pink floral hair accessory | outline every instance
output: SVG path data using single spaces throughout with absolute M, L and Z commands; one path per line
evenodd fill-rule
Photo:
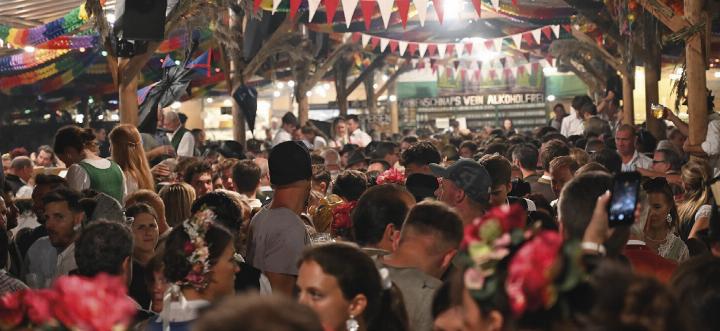
M 390 169 L 385 171 L 377 177 L 376 181 L 377 185 L 388 184 L 392 184 L 405 185 L 406 178 L 404 172 L 395 168 Z
M 203 290 L 209 285 L 210 281 L 209 275 L 211 271 L 211 267 L 209 259 L 209 247 L 205 240 L 205 236 L 210 226 L 213 222 L 215 218 L 215 214 L 209 209 L 204 209 L 194 214 L 191 218 L 183 222 L 183 229 L 190 239 L 184 246 L 183 249 L 187 260 L 192 268 L 184 279 L 176 283 L 176 285 L 183 286 L 190 286 L 197 290 Z

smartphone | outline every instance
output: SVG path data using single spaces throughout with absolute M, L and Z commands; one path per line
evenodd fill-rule
M 609 216 L 609 226 L 612 227 L 624 225 L 632 225 L 634 221 L 634 214 L 638 200 L 641 176 L 638 172 L 624 172 L 616 175 L 614 181 L 611 199 L 608 212 Z

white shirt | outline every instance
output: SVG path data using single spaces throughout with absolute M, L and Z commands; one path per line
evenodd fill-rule
M 70 188 L 80 192 L 91 187 L 91 181 L 86 171 L 78 164 L 73 164 L 68 170 L 65 178 L 67 181 Z M 112 164 L 108 159 L 98 159 L 96 160 L 86 159 L 82 161 L 89 164 L 98 169 L 108 169 Z M 122 187 L 123 195 L 123 200 L 127 194 L 126 181 L 127 180 L 123 172 L 121 171 L 123 178 L 123 183 Z
M 372 138 L 366 133 L 360 129 L 359 128 L 352 132 L 352 133 L 349 138 L 350 144 L 355 144 L 362 148 L 366 147 L 372 140 Z
M 627 172 L 636 171 L 637 168 L 652 169 L 653 160 L 643 154 L 637 152 L 637 150 L 633 153 L 633 157 L 627 164 L 623 162 L 621 169 L 622 172 Z
M 50 286 L 55 279 L 61 276 L 66 275 L 71 271 L 77 268 L 74 256 L 74 243 L 69 246 L 59 253 L 55 247 L 50 242 L 49 237 L 46 236 L 39 239 L 28 249 L 27 256 L 25 263 L 25 276 L 26 284 L 32 288 L 46 288 Z
M 292 137 L 290 133 L 283 129 L 280 129 L 275 135 L 272 141 L 272 146 L 275 146 L 281 143 L 292 140 Z
M 562 121 L 560 133 L 565 136 L 568 137 L 572 135 L 584 135 L 584 127 L 583 120 L 578 118 L 575 110 L 571 108 L 569 115 L 564 117 Z
M 191 132 L 187 131 L 183 135 L 176 151 L 177 156 L 188 157 L 193 157 L 195 148 L 195 142 Z M 171 141 L 180 128 L 180 127 L 172 133 L 167 133 L 169 141 Z
M 712 113 L 708 118 L 709 122 L 705 141 L 701 145 L 702 150 L 708 155 L 708 159 L 710 166 L 714 168 L 716 172 L 720 169 L 720 114 L 716 113 Z
M 318 149 L 323 148 L 327 146 L 327 142 L 324 138 L 320 136 L 316 136 L 314 139 L 313 143 L 313 147 L 314 149 Z

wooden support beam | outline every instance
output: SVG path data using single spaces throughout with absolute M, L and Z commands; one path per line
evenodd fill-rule
M 622 123 L 627 124 L 634 125 L 634 97 L 633 93 L 634 87 L 634 69 L 633 72 L 624 74 L 622 76 L 623 98 L 623 104 Z
M 304 83 L 302 87 L 304 91 L 310 90 L 331 71 L 334 67 L 336 62 L 343 56 L 348 52 L 352 52 L 354 49 L 358 48 L 356 44 L 349 43 L 345 43 L 338 46 L 316 70 L 314 74 Z
M 601 47 L 594 41 L 588 35 L 574 27 L 573 26 L 572 31 L 573 37 L 579 41 L 593 48 L 598 51 L 601 55 L 604 61 L 614 69 L 622 73 L 626 73 L 627 71 L 626 67 L 623 64 L 621 59 L 619 59 L 608 52 L 605 48 Z
M 243 83 L 245 78 L 253 76 L 265 62 L 268 58 L 276 54 L 286 47 L 289 41 L 298 37 L 298 34 L 294 33 L 296 29 L 298 20 L 300 15 L 296 15 L 295 19 L 287 18 L 282 23 L 273 33 L 268 40 L 264 42 L 261 48 L 257 53 L 245 67 L 241 73 L 240 79 Z
M 656 0 L 637 0 L 637 3 L 641 5 L 644 9 L 650 13 L 660 21 L 672 31 L 677 32 L 683 29 L 691 26 L 691 24 L 684 18 L 674 13 L 673 9 L 660 1 Z
M 689 127 L 690 131 L 689 140 L 690 145 L 695 146 L 699 145 L 705 140 L 706 136 L 708 120 L 706 81 L 706 67 L 705 56 L 703 50 L 703 38 L 701 33 L 695 33 L 686 39 L 686 51 L 687 99 L 688 103 L 689 123 Z M 703 15 L 704 0 L 685 0 L 684 7 L 686 18 L 691 25 L 699 24 L 704 17 L 707 17 Z
M 387 52 L 382 54 L 378 55 L 368 67 L 349 85 L 347 89 L 347 95 L 351 94 L 366 78 L 370 74 L 375 70 L 381 67 L 385 64 L 385 59 L 387 56 Z

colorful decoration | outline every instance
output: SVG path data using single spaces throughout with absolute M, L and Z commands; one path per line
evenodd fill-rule
M 331 225 L 331 234 L 335 237 L 340 237 L 349 238 L 350 233 L 352 226 L 352 221 L 350 216 L 352 211 L 357 206 L 357 201 L 351 201 L 340 204 L 333 208 L 333 221 Z
M 401 171 L 395 168 L 390 169 L 385 171 L 377 177 L 376 181 L 377 185 L 388 184 L 395 184 L 404 185 L 406 178 L 403 171 Z
M 49 66 L 43 67 L 36 70 L 12 77 L 6 78 L 0 78 L 0 89 L 7 94 L 20 95 L 38 95 L 54 91 L 70 83 L 85 72 L 98 55 L 97 53 L 89 52 L 79 58 L 67 57 Z M 68 63 L 62 62 L 68 60 Z
M 4 25 L 0 25 L 0 38 L 7 44 L 20 48 L 27 46 L 33 46 L 41 44 L 76 31 L 88 21 L 89 16 L 85 9 L 84 4 L 73 10 L 64 16 L 47 24 L 31 28 L 24 29 L 12 28 Z
M 28 70 L 34 68 L 47 62 L 52 61 L 70 52 L 69 50 L 49 50 L 39 49 L 32 53 L 25 52 L 0 58 L 0 73 L 6 74 L 11 72 Z
M 129 326 L 136 311 L 135 304 L 127 294 L 127 288 L 120 277 L 113 277 L 105 274 L 101 274 L 93 278 L 87 278 L 76 276 L 64 276 L 59 278 L 50 289 L 24 290 L 7 294 L 0 299 L 0 329 L 7 330 L 54 330 L 58 329 L 75 330 L 94 330 L 101 331 L 124 330 Z
M 64 57 L 58 61 L 43 66 L 34 70 L 15 75 L 0 78 L 0 90 L 10 89 L 17 86 L 33 84 L 37 82 L 48 78 L 71 69 L 79 65 L 86 65 L 97 55 L 92 52 L 80 53 L 78 54 L 74 54 L 77 56 L 70 56 Z

